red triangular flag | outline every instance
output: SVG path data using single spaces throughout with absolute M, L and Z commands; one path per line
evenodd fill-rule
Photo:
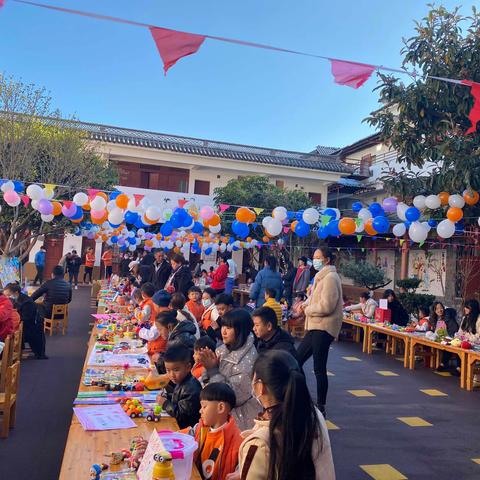
M 73 201 L 68 201 L 66 200 L 62 203 L 68 208 L 66 209 L 70 209 L 74 203 Z
M 471 127 L 465 132 L 465 136 L 476 132 L 477 123 L 480 122 L 480 83 L 475 82 L 467 80 L 462 80 L 461 83 L 467 85 L 471 87 L 471 94 L 474 98 L 474 102 L 472 107 L 469 113 L 468 117 L 471 123 Z
M 226 204 L 220 204 L 219 206 L 221 214 L 222 213 L 230 207 L 230 205 Z
M 26 195 L 22 195 L 21 198 L 22 201 L 25 207 L 27 207 L 28 206 L 30 202 L 30 198 Z M 1 1 L 3 0 L 0 0 L 0 6 L 2 6 Z
M 145 196 L 146 195 L 138 194 L 133 194 L 135 201 L 135 206 L 138 206 L 141 201 Z
M 97 195 L 100 191 L 101 190 L 91 188 L 86 190 L 90 200 L 91 202 Z
M 372 65 L 360 63 L 339 60 L 329 59 L 331 63 L 331 69 L 336 84 L 349 86 L 356 89 L 363 85 L 366 82 L 377 67 Z
M 178 202 L 178 206 L 181 208 L 185 207 L 184 206 L 187 202 L 187 200 L 183 199 L 179 199 Z
M 206 38 L 205 36 L 183 32 L 176 31 L 157 27 L 150 27 L 150 31 L 152 35 L 164 64 L 164 69 L 165 75 L 170 67 L 171 67 L 180 59 L 186 56 L 196 53 Z

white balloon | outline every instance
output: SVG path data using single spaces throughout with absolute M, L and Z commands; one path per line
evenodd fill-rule
M 364 220 L 360 219 L 362 221 L 357 222 L 358 224 L 356 226 L 355 232 L 358 233 L 360 233 L 364 231 Z
M 5 192 L 14 190 L 15 187 L 13 182 L 9 180 L 9 181 L 6 182 L 2 184 L 1 188 L 2 192 L 6 193 Z
M 215 233 L 219 233 L 221 229 L 221 224 L 220 224 L 213 226 L 209 226 L 209 228 L 210 232 Z
M 424 229 L 425 227 L 428 233 L 431 229 L 430 224 L 429 226 L 428 222 L 424 221 L 420 223 L 424 226 Z
M 127 236 L 131 238 L 135 237 L 135 232 L 131 231 L 129 231 L 127 235 Z
M 405 203 L 401 202 L 397 204 L 396 212 L 399 219 L 403 221 L 406 221 L 405 213 L 408 208 L 409 208 Z
M 413 201 L 413 205 L 418 209 L 424 209 L 425 207 L 425 203 L 426 197 L 423 195 L 418 195 L 414 197 Z
M 457 194 L 453 194 L 455 195 L 450 195 L 449 198 L 448 202 L 451 207 L 462 208 L 465 206 L 465 202 L 464 198 L 461 195 Z
M 275 218 L 273 218 L 268 224 L 266 228 L 266 231 L 272 236 L 276 236 L 280 234 L 282 232 L 283 226 L 281 221 Z
M 338 208 L 334 208 L 331 210 L 334 210 L 336 214 L 335 219 L 336 220 L 338 220 L 340 218 L 341 214 L 340 210 Z
M 74 203 L 79 206 L 83 206 L 83 205 L 87 204 L 88 200 L 88 195 L 83 192 L 79 192 L 74 195 L 73 200 Z
M 54 197 L 55 193 L 54 189 L 52 188 L 44 188 L 43 190 L 43 194 L 44 198 L 51 199 Z
M 437 234 L 441 237 L 445 239 L 447 239 L 453 236 L 455 232 L 455 224 L 449 220 L 445 219 L 440 222 L 437 226 Z
M 148 197 L 144 197 L 140 202 L 139 206 L 145 210 L 153 204 L 153 203 Z
M 166 242 L 165 246 L 170 249 L 172 249 L 174 245 L 172 241 L 170 240 Z
M 137 234 L 139 236 L 144 236 L 146 232 L 145 231 L 143 228 L 139 228 L 141 229 L 138 229 Z
M 43 188 L 36 184 L 32 184 L 27 187 L 26 192 L 29 197 L 33 200 L 39 200 L 44 197 L 43 196 Z
M 104 198 L 100 196 L 96 196 L 90 203 L 90 206 L 92 210 L 104 210 L 106 207 L 107 203 Z
M 274 209 L 272 213 L 272 217 L 280 221 L 282 221 L 286 219 L 288 215 L 286 207 L 280 206 Z
M 115 200 L 111 200 L 107 203 L 106 208 L 108 212 L 109 212 L 115 208 L 117 208 Z
M 30 204 L 33 209 L 36 210 L 37 210 L 38 206 L 39 200 L 32 200 Z
M 266 229 L 268 228 L 268 226 L 273 219 L 273 217 L 269 216 L 267 216 L 263 218 L 262 222 L 262 226 Z
M 402 223 L 401 223 L 394 225 L 394 226 L 392 230 L 393 234 L 397 237 L 402 237 L 406 232 L 406 226 Z
M 319 212 L 316 209 L 312 208 L 308 208 L 302 213 L 302 218 L 304 222 L 310 225 L 312 225 L 318 222 L 320 216 Z
M 417 221 L 412 223 L 409 229 L 409 236 L 412 241 L 419 243 L 423 242 L 427 239 L 428 235 L 428 230 L 419 222 Z
M 135 199 L 130 199 L 127 205 L 127 210 L 131 211 L 132 212 L 137 212 L 141 211 L 141 207 L 138 205 L 137 207 Z
M 480 227 L 480 218 L 479 216 L 478 223 Z
M 362 219 L 364 222 L 373 217 L 370 211 L 366 208 L 362 208 L 358 213 L 358 218 Z
M 137 246 L 135 245 L 129 245 L 128 249 L 130 250 L 128 251 L 134 252 L 137 248 Z
M 434 209 L 439 209 L 441 205 L 441 201 L 438 195 L 430 195 L 426 197 L 425 203 L 426 207 L 433 210 Z
M 50 222 L 54 219 L 54 215 L 50 214 L 51 215 L 47 215 L 41 214 L 41 218 L 43 222 Z
M 124 218 L 124 214 L 122 210 L 120 208 L 116 207 L 109 213 L 108 218 L 109 222 L 114 225 L 118 225 L 121 224 Z
M 226 249 L 226 247 L 227 247 L 225 243 L 222 243 L 220 246 L 220 252 L 224 253 Z
M 146 217 L 152 221 L 157 221 L 159 220 L 161 216 L 161 212 L 160 208 L 154 205 L 150 205 L 146 210 L 145 213 Z

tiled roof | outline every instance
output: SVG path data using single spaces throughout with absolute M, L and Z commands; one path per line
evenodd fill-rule
M 332 155 L 336 154 L 339 150 L 342 150 L 338 147 L 333 147 L 318 145 L 313 153 L 317 153 L 320 155 Z
M 350 174 L 352 169 L 334 156 L 315 153 L 314 154 L 273 149 L 186 137 L 123 128 L 71 120 L 63 120 L 51 119 L 51 123 L 60 123 L 63 127 L 67 127 L 85 131 L 92 140 L 170 151 L 187 154 L 205 156 L 274 165 L 333 172 L 345 174 Z

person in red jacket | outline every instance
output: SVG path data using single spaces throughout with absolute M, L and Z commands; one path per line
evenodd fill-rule
M 223 293 L 225 289 L 226 280 L 228 276 L 229 268 L 226 262 L 226 258 L 220 255 L 219 260 L 219 265 L 212 275 L 213 280 L 211 286 L 216 292 L 218 294 Z
M 0 297 L 0 341 L 4 341 L 8 335 L 14 332 L 14 319 L 13 306 L 11 301 L 3 293 L 1 290 Z

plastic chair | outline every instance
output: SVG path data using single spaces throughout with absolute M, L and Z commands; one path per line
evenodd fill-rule
M 44 318 L 44 331 L 49 333 L 49 337 L 54 333 L 62 331 L 62 335 L 65 335 L 68 325 L 68 305 L 67 304 L 63 305 L 53 305 L 52 308 L 51 318 Z
M 20 362 L 18 361 L 7 367 L 6 375 L 5 390 L 0 393 L 0 410 L 2 420 L 2 424 L 0 432 L 0 438 L 8 438 L 9 430 L 15 426 L 16 416 L 16 406 L 17 392 L 20 369 Z

